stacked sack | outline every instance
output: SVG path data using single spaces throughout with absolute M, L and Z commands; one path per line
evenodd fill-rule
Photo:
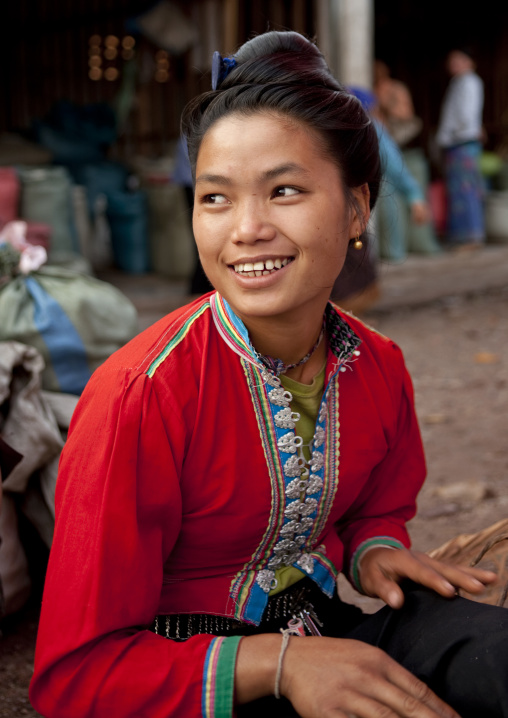
M 30 579 L 27 561 L 18 532 L 20 512 L 28 519 L 48 549 L 51 544 L 54 520 L 54 495 L 58 462 L 72 414 L 79 396 L 92 373 L 110 355 L 133 337 L 137 330 L 136 310 L 129 300 L 116 288 L 87 274 L 57 266 L 45 265 L 48 255 L 45 247 L 35 242 L 27 222 L 12 219 L 16 193 L 12 182 L 9 205 L 9 194 L 0 192 L 0 211 L 8 220 L 0 232 L 0 459 L 8 446 L 20 459 L 16 466 L 11 466 L 3 484 L 0 518 L 0 615 L 11 613 L 22 607 L 30 593 Z M 4 172 L 3 179 L 13 177 Z M 5 471 L 1 460 L 0 471 Z

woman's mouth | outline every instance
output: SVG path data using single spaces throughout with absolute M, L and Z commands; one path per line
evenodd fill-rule
M 258 277 L 263 275 L 267 275 L 275 273 L 288 264 L 293 261 L 294 257 L 286 257 L 284 258 L 269 259 L 261 261 L 241 263 L 233 265 L 234 272 L 240 275 L 251 277 Z

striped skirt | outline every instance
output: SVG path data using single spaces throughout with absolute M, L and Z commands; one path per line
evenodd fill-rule
M 447 193 L 447 235 L 450 242 L 455 244 L 484 242 L 485 237 L 483 198 L 484 198 L 484 186 L 479 167 L 479 159 L 481 152 L 481 142 L 468 142 L 445 150 L 445 166 Z

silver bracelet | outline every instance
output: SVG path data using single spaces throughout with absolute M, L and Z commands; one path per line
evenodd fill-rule
M 280 683 L 282 671 L 283 659 L 289 643 L 289 639 L 291 635 L 294 635 L 294 631 L 290 629 L 281 629 L 282 637 L 282 642 L 280 651 L 279 656 L 277 670 L 275 679 L 274 694 L 276 699 L 281 699 L 280 690 Z

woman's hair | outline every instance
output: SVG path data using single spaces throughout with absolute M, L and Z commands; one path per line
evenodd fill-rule
M 381 174 L 377 135 L 374 127 L 357 98 L 348 93 L 332 75 L 319 49 L 302 35 L 292 31 L 283 32 L 271 31 L 249 40 L 233 55 L 236 64 L 218 84 L 217 89 L 205 93 L 193 99 L 184 110 L 182 118 L 182 130 L 187 139 L 190 163 L 194 174 L 200 145 L 206 133 L 217 120 L 234 113 L 248 116 L 260 111 L 274 112 L 301 121 L 314 131 L 322 141 L 324 154 L 334 160 L 342 176 L 347 199 L 354 205 L 353 195 L 349 190 L 367 183 L 370 190 L 370 204 L 372 209 L 377 197 Z

